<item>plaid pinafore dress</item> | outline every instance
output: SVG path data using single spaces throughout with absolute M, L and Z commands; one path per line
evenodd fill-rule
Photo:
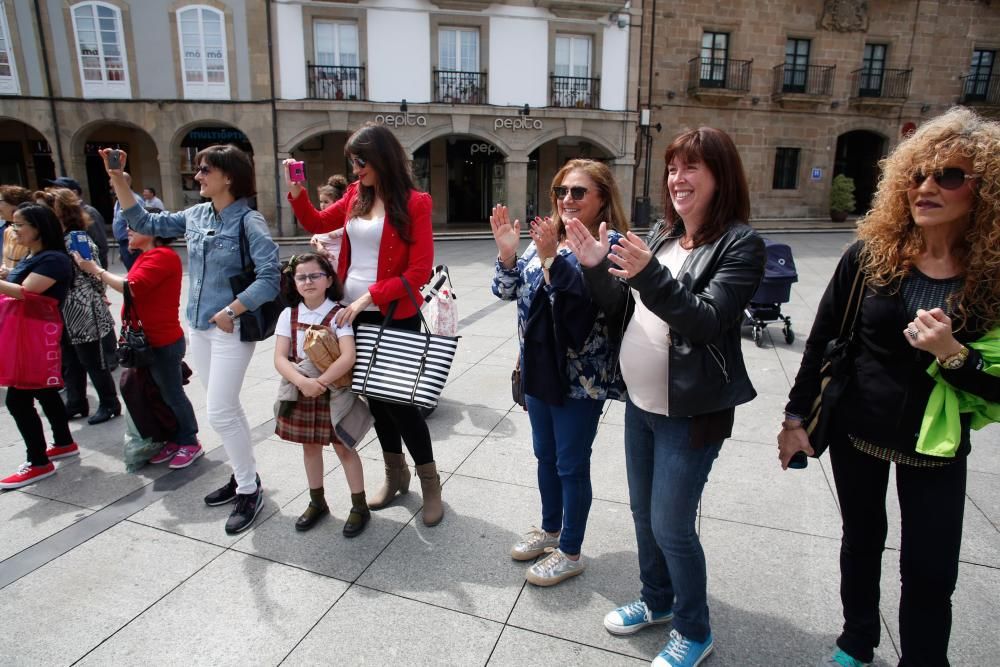
M 330 395 L 328 390 L 318 396 L 310 398 L 300 394 L 291 411 L 283 415 L 281 410 L 276 418 L 275 434 L 285 440 L 302 444 L 316 444 L 325 445 L 337 441 L 331 421 L 330 412 Z M 329 327 L 336 312 L 341 308 L 338 304 L 325 316 L 320 325 L 311 325 L 303 324 L 298 321 L 298 307 L 292 307 L 290 326 L 292 333 L 289 360 L 297 364 L 305 358 L 298 355 L 298 337 L 295 332 L 321 327 Z

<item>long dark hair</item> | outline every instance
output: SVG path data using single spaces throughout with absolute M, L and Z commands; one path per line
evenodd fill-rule
M 336 272 L 326 257 L 315 253 L 303 253 L 292 257 L 285 268 L 282 283 L 283 295 L 286 301 L 290 306 L 295 307 L 303 300 L 296 288 L 294 277 L 297 266 L 309 262 L 316 262 L 324 272 L 332 278 L 331 286 L 326 290 L 326 297 L 335 302 L 339 301 L 343 295 L 343 287 Z
M 378 178 L 377 187 L 360 186 L 352 207 L 351 217 L 366 216 L 371 210 L 377 194 L 384 202 L 388 222 L 405 242 L 410 243 L 412 239 L 410 232 L 411 222 L 407 209 L 410 193 L 415 188 L 410 169 L 410 161 L 399 141 L 389 129 L 382 125 L 368 122 L 352 134 L 345 145 L 345 155 L 349 158 L 353 156 L 361 158 L 374 170 Z
M 748 184 L 739 153 L 732 139 L 723 131 L 708 127 L 703 127 L 683 133 L 675 138 L 665 151 L 662 187 L 664 202 L 665 220 L 674 227 L 681 219 L 673 206 L 667 183 L 670 162 L 676 157 L 691 163 L 703 162 L 716 180 L 716 189 L 706 219 L 693 238 L 693 247 L 713 242 L 720 237 L 733 222 L 748 222 L 750 214 L 750 201 Z
M 62 226 L 54 211 L 47 206 L 27 202 L 19 205 L 14 215 L 19 217 L 32 226 L 38 231 L 43 250 L 56 251 L 66 253 L 65 243 Z

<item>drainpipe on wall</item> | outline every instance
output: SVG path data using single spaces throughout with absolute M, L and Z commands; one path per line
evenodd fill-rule
M 283 217 L 281 195 L 283 188 L 281 164 L 278 159 L 278 139 L 277 118 L 273 53 L 273 36 L 272 29 L 271 0 L 265 0 L 268 60 L 269 70 L 270 104 L 272 115 L 272 150 L 275 167 L 276 219 L 278 237 L 283 236 Z
M 49 101 L 59 169 L 58 175 L 69 175 L 65 166 L 61 141 L 61 137 L 52 85 L 51 72 L 46 50 L 44 28 L 40 8 L 39 0 L 35 0 L 34 5 L 42 56 L 47 89 L 47 96 Z

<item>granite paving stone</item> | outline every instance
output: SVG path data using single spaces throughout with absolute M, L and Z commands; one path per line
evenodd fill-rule
M 91 510 L 58 501 L 43 499 L 18 491 L 3 493 L 0 497 L 0 562 L 91 514 Z
M 636 667 L 649 665 L 647 660 L 634 658 L 545 635 L 537 632 L 531 632 L 512 626 L 506 626 L 487 664 L 498 667 L 533 664 L 574 665 L 582 667 Z

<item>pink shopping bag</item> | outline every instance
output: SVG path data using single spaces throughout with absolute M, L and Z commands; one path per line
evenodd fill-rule
M 63 327 L 62 317 L 57 299 L 25 291 L 23 299 L 17 299 L 0 294 L 0 385 L 22 389 L 62 388 L 63 384 L 61 369 L 61 348 L 60 343 Z

